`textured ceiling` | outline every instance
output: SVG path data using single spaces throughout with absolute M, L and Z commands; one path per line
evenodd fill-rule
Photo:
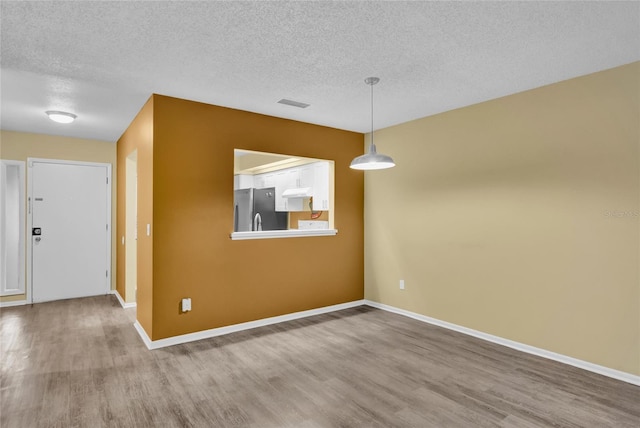
M 152 92 L 360 132 L 370 130 L 369 89 L 362 81 L 366 76 L 379 76 L 382 81 L 375 87 L 376 129 L 640 60 L 640 2 L 247 2 L 127 1 L 17 2 L 1 1 L 1 129 L 117 141 Z M 44 110 L 65 110 L 79 115 L 72 125 L 58 125 L 45 118 Z M 283 98 L 311 104 L 303 109 L 276 103 Z

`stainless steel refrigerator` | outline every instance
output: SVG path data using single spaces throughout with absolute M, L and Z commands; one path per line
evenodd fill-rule
M 256 189 L 253 188 L 234 190 L 234 231 L 238 232 L 247 231 L 272 230 L 287 230 L 288 212 L 275 212 L 275 187 Z

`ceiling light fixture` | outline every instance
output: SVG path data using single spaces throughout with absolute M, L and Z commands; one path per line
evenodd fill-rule
M 60 123 L 64 123 L 65 124 L 73 122 L 77 117 L 76 115 L 71 113 L 59 111 L 46 111 L 47 116 L 53 121 Z
M 375 144 L 374 143 L 374 136 L 373 107 L 374 106 L 373 99 L 373 85 L 377 84 L 380 79 L 376 77 L 369 77 L 365 79 L 365 83 L 371 86 L 371 129 L 369 150 L 366 154 L 359 156 L 352 160 L 349 168 L 360 170 L 373 170 L 390 168 L 395 166 L 395 163 L 391 157 L 377 153 Z

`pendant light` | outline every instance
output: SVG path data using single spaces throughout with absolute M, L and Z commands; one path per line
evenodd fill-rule
M 380 79 L 376 77 L 369 77 L 365 79 L 365 83 L 371 86 L 371 126 L 370 143 L 368 151 L 366 154 L 359 156 L 352 160 L 349 168 L 360 170 L 373 170 L 390 168 L 395 166 L 395 163 L 391 157 L 377 153 L 374 141 L 373 107 L 373 85 L 377 84 Z

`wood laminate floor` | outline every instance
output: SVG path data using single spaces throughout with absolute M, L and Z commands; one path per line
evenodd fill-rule
M 505 427 L 640 427 L 640 387 L 526 354 L 401 316 L 365 306 L 153 351 L 147 350 L 132 326 L 136 309 L 122 309 L 113 295 L 1 309 L 1 369 L 0 426 L 4 428 L 67 427 Z

